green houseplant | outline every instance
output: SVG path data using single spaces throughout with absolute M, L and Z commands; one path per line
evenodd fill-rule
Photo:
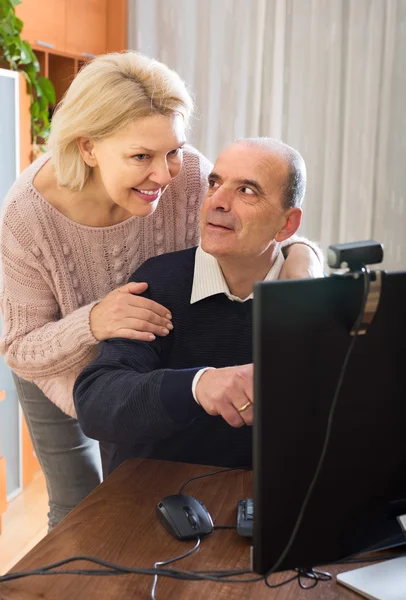
M 31 115 L 31 129 L 33 144 L 33 154 L 36 155 L 41 149 L 49 134 L 49 125 L 48 108 L 49 104 L 55 104 L 55 90 L 50 80 L 43 76 L 39 75 L 40 67 L 37 59 L 29 43 L 21 39 L 20 35 L 23 28 L 23 22 L 15 15 L 15 8 L 22 0 L 0 0 L 0 59 L 7 67 L 24 75 L 27 82 L 27 89 L 31 99 L 30 111 Z

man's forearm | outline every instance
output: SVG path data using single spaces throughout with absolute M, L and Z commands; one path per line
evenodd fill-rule
M 191 388 L 194 375 L 199 369 L 172 370 L 158 369 L 147 372 L 138 371 L 132 366 L 123 366 L 110 342 L 105 347 L 101 355 L 82 372 L 75 385 L 74 398 L 78 419 L 85 434 L 92 438 L 104 441 L 129 445 L 150 443 L 170 436 L 186 427 L 204 411 L 193 399 Z

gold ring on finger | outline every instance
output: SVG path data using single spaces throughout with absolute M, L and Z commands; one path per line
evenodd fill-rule
M 247 409 L 252 403 L 249 401 L 241 407 L 236 410 L 240 413 L 241 413 Z

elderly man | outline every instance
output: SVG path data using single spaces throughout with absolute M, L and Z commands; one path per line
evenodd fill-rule
M 305 164 L 298 152 L 283 143 L 267 138 L 239 140 L 225 149 L 220 155 L 209 178 L 209 188 L 201 209 L 201 243 L 199 247 L 152 258 L 142 265 L 130 280 L 148 282 L 147 296 L 169 308 L 172 312 L 174 329 L 167 337 L 157 338 L 152 343 L 122 339 L 112 339 L 102 343 L 99 356 L 82 372 L 75 385 L 74 398 L 79 421 L 85 434 L 95 439 L 112 442 L 114 446 L 111 470 L 128 457 L 145 457 L 216 465 L 250 467 L 253 412 L 252 319 L 252 294 L 254 281 L 277 279 L 283 262 L 281 244 L 295 233 L 300 225 L 306 182 Z

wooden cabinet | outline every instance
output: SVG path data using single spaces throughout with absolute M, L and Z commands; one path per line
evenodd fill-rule
M 127 21 L 128 5 L 127 0 L 107 0 L 107 52 L 121 52 L 127 50 Z
M 22 34 L 22 38 L 28 41 L 32 44 L 59 50 L 64 50 L 65 46 L 66 32 L 65 33 L 66 23 L 66 0 L 24 0 L 16 8 L 16 14 L 24 23 Z
M 48 61 L 48 68 L 49 72 L 48 76 L 53 83 L 55 89 L 56 103 L 59 103 L 77 73 L 77 61 L 67 56 L 61 56 L 54 54 L 49 54 Z
M 123 51 L 127 49 L 127 0 L 23 0 L 16 8 L 16 14 L 24 23 L 22 37 L 36 47 L 67 54 L 89 57 L 111 51 Z
M 20 103 L 19 110 L 20 132 L 20 171 L 22 171 L 30 165 L 32 161 L 31 153 L 32 149 L 31 121 L 30 108 L 30 97 L 27 91 L 27 85 L 25 77 L 20 72 L 19 76 L 20 82 Z
M 21 4 L 16 7 L 16 14 L 24 23 L 22 37 L 35 46 L 82 56 L 92 56 L 105 53 L 108 46 L 115 50 L 124 50 L 125 46 L 121 48 L 116 47 L 117 39 L 117 29 L 126 29 L 126 2 L 119 0 L 22 0 Z M 113 28 L 108 28 L 108 13 L 115 23 Z M 119 41 L 120 46 L 124 45 Z
M 74 54 L 78 54 L 82 56 L 91 56 L 105 53 L 107 48 L 107 0 L 66 0 L 66 38 L 65 51 Z
M 24 23 L 22 37 L 32 44 L 40 65 L 40 74 L 50 78 L 55 87 L 57 103 L 59 102 L 79 69 L 93 56 L 107 52 L 119 52 L 127 49 L 127 20 L 128 4 L 127 0 L 23 0 L 16 8 L 16 14 Z M 26 83 L 21 75 L 20 90 L 20 167 L 23 171 L 33 159 L 32 152 L 30 116 L 30 98 L 26 91 Z M 53 45 L 48 48 L 44 43 Z

